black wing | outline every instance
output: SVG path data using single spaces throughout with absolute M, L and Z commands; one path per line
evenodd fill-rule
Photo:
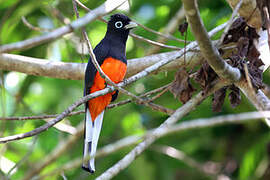
M 90 94 L 90 90 L 92 85 L 93 85 L 94 78 L 96 74 L 97 71 L 93 63 L 92 64 L 91 56 L 88 61 L 87 67 L 85 73 L 85 79 L 84 96 Z M 95 48 L 94 50 L 93 50 L 97 60 L 100 66 L 103 63 L 104 59 L 108 56 L 109 50 L 109 43 L 104 38 Z

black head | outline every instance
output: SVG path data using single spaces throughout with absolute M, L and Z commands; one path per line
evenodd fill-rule
M 130 18 L 122 14 L 118 13 L 113 15 L 112 15 L 108 23 L 107 32 L 108 35 L 112 36 L 116 37 L 114 36 L 120 37 L 126 39 L 130 30 L 131 29 L 137 26 L 137 24 L 133 22 L 132 22 Z

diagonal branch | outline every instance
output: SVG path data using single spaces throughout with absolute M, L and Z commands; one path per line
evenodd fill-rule
M 46 32 L 51 32 L 52 30 L 53 29 L 49 29 L 33 26 L 33 25 L 29 23 L 25 17 L 25 15 L 24 17 L 23 15 L 21 19 L 25 26 L 26 26 L 30 29 L 35 31 Z
M 178 124 L 176 125 L 165 126 L 161 126 L 153 131 L 153 135 L 152 139 L 149 138 L 144 141 L 134 148 L 132 151 L 116 164 L 96 179 L 99 180 L 105 180 L 110 179 L 120 172 L 120 170 L 124 169 L 130 163 L 134 160 L 136 156 L 142 152 L 146 148 L 157 139 L 166 135 L 172 134 L 180 131 L 194 129 L 207 127 L 207 128 L 219 125 L 246 122 L 244 121 L 259 119 L 263 118 L 270 117 L 270 111 L 265 111 L 263 112 L 255 112 L 245 113 L 230 115 L 221 116 L 210 118 L 204 118 L 190 121 L 186 121 Z
M 132 135 L 134 136 L 129 136 L 119 140 L 115 142 L 105 146 L 97 150 L 95 157 L 96 158 L 102 157 L 113 153 L 126 147 L 128 147 L 132 145 L 137 144 L 142 137 L 143 136 L 136 135 Z M 81 166 L 83 159 L 81 158 L 77 158 L 72 161 L 66 164 L 65 165 L 55 169 L 39 177 L 39 179 L 44 179 L 49 176 L 56 174 L 60 174 L 61 172 L 75 168 Z M 23 180 L 27 180 L 29 179 L 25 179 Z
M 249 84 L 244 80 L 242 80 L 234 84 L 236 85 L 236 86 L 241 89 L 241 90 L 255 107 L 258 111 L 266 111 L 270 110 L 270 101 L 266 95 L 264 94 L 262 90 L 258 90 L 256 93 L 253 88 L 250 88 Z M 265 119 L 266 124 L 270 127 L 270 119 L 268 118 Z
M 35 120 L 46 119 L 55 118 L 60 114 L 53 114 L 51 115 L 47 115 L 31 116 L 13 117 L 0 117 L 0 120 L 5 120 L 12 121 L 16 120 L 20 121 L 27 120 Z M 141 98 L 146 97 L 164 90 L 169 89 L 167 88 L 171 85 L 170 83 L 166 85 L 150 91 L 140 95 Z M 123 105 L 131 102 L 132 101 L 131 99 L 127 99 L 116 103 L 110 104 L 106 107 L 109 109 Z M 81 110 L 79 111 L 72 112 L 67 116 L 71 116 L 81 114 L 86 112 L 83 110 Z M 155 95 L 154 97 L 149 99 L 150 100 L 155 99 L 156 97 Z M 172 109 L 169 109 L 168 112 L 173 111 Z
M 200 17 L 197 2 L 197 0 L 182 0 L 186 14 L 186 16 L 191 27 L 191 29 L 197 41 L 200 48 L 200 50 L 204 58 L 206 59 L 208 63 L 218 75 L 222 78 L 232 81 L 236 81 L 240 80 L 241 76 L 241 74 L 238 68 L 235 68 L 231 66 L 224 61 L 219 54 L 218 50 L 212 43 L 203 24 L 202 20 Z
M 222 44 L 225 37 L 228 32 L 234 21 L 235 16 L 237 15 L 238 11 L 240 8 L 243 2 L 243 0 L 239 0 L 239 1 L 234 10 L 233 11 L 233 12 L 227 26 L 226 27 L 223 32 L 220 39 L 219 40 L 219 44 Z
M 96 19 L 100 16 L 102 16 L 109 13 L 124 3 L 127 0 L 120 0 L 116 1 L 112 0 L 107 0 L 106 2 L 94 10 L 88 13 L 83 17 L 77 20 L 72 22 L 68 25 L 58 28 L 51 32 L 43 35 L 22 41 L 5 45 L 0 46 L 0 53 L 9 52 L 16 50 L 28 49 L 35 46 L 54 40 L 60 37 L 86 25 L 88 23 Z
M 232 123 L 236 124 L 247 121 L 256 120 L 263 118 L 269 118 L 270 116 L 270 111 L 262 111 L 260 112 L 248 112 L 244 113 L 227 115 L 214 117 L 212 118 L 202 118 L 190 121 L 183 122 L 173 126 L 163 128 L 159 133 L 157 136 L 160 137 L 166 135 L 172 134 L 183 130 L 187 130 L 196 128 L 211 127 L 219 125 L 233 124 Z
M 209 118 L 197 119 L 183 122 L 173 126 L 164 127 L 162 131 L 159 131 L 158 138 L 160 138 L 174 133 L 178 133 L 187 130 L 203 128 L 207 128 L 217 126 L 228 124 L 235 124 L 247 122 L 251 120 L 256 120 L 262 118 L 270 117 L 270 111 L 266 111 L 262 112 L 249 112 L 231 115 L 217 116 L 218 117 Z M 125 147 L 135 144 L 140 140 L 141 136 L 129 136 L 113 143 L 105 146 L 101 148 L 97 151 L 96 157 L 99 157 L 110 154 Z M 76 158 L 75 160 L 53 170 L 39 177 L 40 179 L 44 179 L 44 178 L 52 175 L 59 174 L 64 171 L 71 170 L 71 169 L 79 167 L 83 161 L 82 158 Z M 148 132 L 148 134 L 154 131 L 154 130 Z M 69 148 L 66 145 L 65 148 Z M 28 178 L 23 180 L 28 180 Z M 35 175 L 31 176 L 32 177 Z
M 122 159 L 110 168 L 97 178 L 97 180 L 101 180 L 110 179 L 116 175 L 122 170 L 126 168 L 129 164 L 133 162 L 138 155 L 139 155 L 150 146 L 153 142 L 159 138 L 159 136 L 158 136 L 163 130 L 168 128 L 174 124 L 181 118 L 183 117 L 190 112 L 205 99 L 205 98 L 216 90 L 222 87 L 221 83 L 218 83 L 207 93 L 200 92 L 194 97 L 185 104 L 175 111 L 175 113 L 171 115 L 168 119 L 157 128 L 151 132 L 147 134 L 145 140 L 139 144 Z
M 174 17 L 170 20 L 166 26 L 165 30 L 163 32 L 165 35 L 169 35 L 175 32 L 175 31 L 178 27 L 182 19 L 183 20 L 185 17 L 183 5 L 176 13 Z M 162 48 L 158 46 L 154 46 L 150 48 L 147 53 L 148 55 L 156 53 Z M 167 39 L 163 37 L 159 37 L 157 40 L 157 42 L 159 42 L 163 44 L 166 43 Z
M 192 168 L 196 169 L 201 173 L 212 178 L 213 179 L 218 179 L 219 174 L 221 169 L 216 162 L 214 167 L 209 167 L 209 161 L 205 163 L 201 163 L 196 161 L 196 160 L 189 156 L 184 152 L 177 149 L 173 147 L 164 145 L 154 145 L 150 147 L 150 150 L 153 150 L 157 152 L 161 153 L 178 160 L 186 164 Z M 215 164 L 213 163 L 215 162 L 211 162 L 211 165 Z M 198 120 L 192 120 L 193 122 Z
M 66 140 L 61 143 L 59 143 L 57 147 L 45 158 L 39 163 L 35 164 L 35 166 L 32 166 L 32 167 L 31 171 L 25 174 L 23 180 L 28 180 L 30 179 L 37 174 L 44 168 L 53 162 L 62 154 L 68 150 L 73 144 L 77 142 L 80 137 L 82 136 L 84 131 L 83 126 L 83 122 L 79 124 L 76 129 L 77 129 L 76 133 L 73 135 L 69 136 L 67 140 Z

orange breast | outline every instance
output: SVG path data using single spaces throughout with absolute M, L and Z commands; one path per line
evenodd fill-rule
M 123 80 L 126 73 L 126 64 L 119 60 L 109 57 L 110 58 L 106 58 L 101 66 L 101 68 L 106 75 L 115 83 L 119 83 Z M 98 115 L 102 112 L 111 101 L 114 92 L 106 94 L 106 95 L 95 98 L 88 101 L 89 109 L 91 115 L 92 121 L 94 121 Z M 104 89 L 106 86 L 105 81 L 100 75 L 98 71 L 94 79 L 93 84 L 91 88 L 91 93 Z

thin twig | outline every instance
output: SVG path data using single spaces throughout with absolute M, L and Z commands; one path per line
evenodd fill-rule
M 250 89 L 253 93 L 252 92 L 253 96 L 257 96 L 256 95 L 255 91 L 252 85 L 251 79 L 250 79 L 248 67 L 246 63 L 244 65 L 244 69 L 247 82 L 248 85 Z
M 169 134 L 189 129 L 208 127 L 233 123 L 242 123 L 252 119 L 257 119 L 266 117 L 270 117 L 270 111 L 265 111 L 267 112 L 251 112 L 232 115 L 219 116 L 211 118 L 199 119 L 183 122 L 178 125 L 164 127 L 166 128 L 165 129 L 159 132 L 161 133 L 159 137 L 162 137 Z M 107 155 L 120 149 L 120 148 L 128 146 L 137 142 L 141 138 L 138 136 L 132 136 L 123 139 L 118 142 L 108 145 L 103 148 L 98 150 L 97 157 L 104 156 L 102 155 Z M 74 168 L 75 168 L 81 165 L 82 160 L 83 159 L 79 158 L 67 164 L 62 167 L 52 171 L 41 177 L 47 177 L 48 175 L 57 174 L 60 172 Z M 154 131 L 154 130 L 151 131 L 146 134 L 148 134 Z M 123 141 L 124 143 L 119 143 Z
M 18 121 L 25 120 L 36 120 L 45 119 L 54 118 L 58 116 L 59 116 L 59 114 L 56 114 L 52 115 L 44 115 L 34 116 L 30 116 L 14 117 L 0 117 L 0 120 L 20 120 Z M 72 112 L 66 116 L 71 116 L 84 113 L 84 111 L 82 110 L 80 111 Z
M 217 47 L 215 47 L 211 41 L 203 24 L 202 20 L 200 16 L 198 7 L 197 2 L 196 0 L 182 0 L 186 14 L 186 16 L 192 31 L 197 41 L 203 56 L 207 61 L 208 63 L 218 75 L 220 77 L 233 82 L 240 80 L 241 76 L 240 70 L 237 68 L 233 67 L 224 61 L 220 55 L 218 51 Z
M 138 155 L 139 155 L 156 140 L 160 137 L 159 135 L 163 130 L 175 124 L 179 119 L 183 117 L 190 112 L 205 99 L 208 95 L 212 93 L 216 90 L 223 86 L 220 82 L 213 87 L 211 89 L 207 94 L 202 92 L 199 93 L 185 104 L 181 107 L 176 110 L 174 114 L 173 114 L 163 123 L 157 128 L 146 135 L 145 140 L 139 144 L 123 158 L 118 162 L 107 170 L 95 180 L 99 180 L 110 179 L 113 177 L 118 174 L 121 170 L 125 169 L 129 164 L 133 162 Z
M 181 48 L 174 46 L 166 45 L 159 42 L 154 41 L 149 39 L 147 39 L 141 36 L 139 36 L 131 32 L 130 35 L 131 36 L 139 40 L 144 41 L 150 44 L 158 46 L 164 48 L 175 50 L 181 50 Z
M 158 35 L 164 38 L 174 40 L 180 42 L 184 42 L 184 40 L 180 39 L 177 38 L 169 34 L 164 34 L 160 32 L 154 30 L 145 26 L 138 22 L 134 20 L 131 20 L 135 22 L 139 25 L 139 26 L 148 31 Z M 78 0 L 74 0 L 78 5 L 87 11 L 91 11 L 91 10 Z M 102 21 L 106 23 L 108 22 L 103 18 L 98 18 Z
M 77 131 L 76 128 L 68 124 L 63 122 L 60 122 L 56 124 L 52 127 L 62 132 L 67 133 L 72 135 L 76 134 Z M 46 119 L 44 121 L 48 122 L 52 119 Z
M 174 16 L 174 18 L 173 16 L 165 27 L 163 34 L 173 34 L 176 30 L 178 27 L 180 23 L 185 17 L 184 10 L 183 6 L 181 6 Z M 161 48 L 158 46 L 154 46 L 150 48 L 146 53 L 148 55 L 154 54 L 158 52 Z M 167 42 L 167 39 L 162 37 L 159 37 L 156 41 L 161 43 L 164 44 Z
M 160 32 L 159 32 L 147 27 L 140 23 L 134 20 L 131 20 L 137 23 L 138 25 L 144 29 L 157 35 L 167 39 L 170 40 L 172 40 L 177 41 L 182 43 L 186 41 L 185 40 L 179 39 L 175 37 L 170 34 L 164 34 Z
M 134 136 L 129 136 L 119 140 L 115 142 L 105 146 L 97 150 L 97 152 L 95 156 L 96 159 L 113 153 L 118 151 L 126 147 L 129 147 L 133 145 L 138 143 L 139 141 L 143 136 L 138 136 L 132 135 Z M 82 158 L 76 158 L 70 162 L 47 173 L 39 177 L 37 177 L 41 180 L 49 176 L 50 176 L 61 173 L 61 172 L 73 169 L 74 168 L 79 167 L 82 163 L 84 161 Z M 87 157 L 85 160 L 91 159 L 90 158 L 90 157 Z
M 52 6 L 49 6 L 48 11 L 50 11 L 55 18 L 56 16 L 56 20 L 57 18 L 60 22 L 61 23 L 65 25 L 67 25 L 71 23 L 71 20 L 63 15 L 58 9 Z
M 270 111 L 266 111 L 262 112 L 251 112 L 236 114 L 232 115 L 218 116 L 211 118 L 197 119 L 183 122 L 173 126 L 168 126 L 163 129 L 158 136 L 158 138 L 175 133 L 178 133 L 182 131 L 201 128 L 206 128 L 228 124 L 243 123 L 247 122 L 251 120 L 262 119 L 260 118 L 270 117 Z M 130 136 L 120 140 L 116 142 L 105 146 L 97 151 L 96 158 L 110 154 L 119 150 L 125 147 L 135 144 L 140 140 L 142 136 Z M 39 177 L 41 179 L 52 175 L 59 174 L 64 171 L 69 170 L 76 168 L 82 164 L 82 158 L 78 158 L 70 162 Z M 23 179 L 27 180 L 33 177 L 37 172 L 30 177 Z M 66 147 L 63 147 L 67 149 L 69 147 L 65 145 L 67 144 L 62 144 Z M 147 133 L 153 132 L 153 130 Z M 57 158 L 55 156 L 54 160 Z M 45 164 L 48 165 L 50 164 Z
M 245 79 L 242 80 L 234 84 L 236 85 L 236 86 L 241 89 L 241 90 L 255 107 L 256 107 L 257 110 L 262 111 L 266 111 L 270 110 L 270 101 L 266 95 L 259 89 L 254 96 L 254 89 L 250 87 Z M 266 124 L 270 127 L 270 119 L 268 118 L 265 119 Z
M 160 135 L 162 136 L 171 134 L 184 130 L 194 129 L 198 128 L 211 127 L 219 125 L 234 124 L 242 123 L 248 121 L 252 121 L 264 118 L 269 118 L 270 116 L 270 111 L 256 111 L 254 112 L 250 112 L 235 114 L 226 115 L 209 118 L 202 118 L 190 121 L 186 121 L 173 126 L 167 127 L 160 131 Z
M 30 29 L 36 31 L 45 32 L 49 32 L 53 31 L 53 29 L 49 29 L 37 27 L 32 25 L 32 23 L 31 25 L 23 15 L 21 18 L 24 24 Z
M 154 30 L 145 26 L 138 22 L 134 20 L 131 20 L 135 22 L 139 25 L 139 26 L 148 31 L 158 35 L 164 38 L 177 41 L 180 42 L 184 42 L 184 40 L 180 39 L 177 38 L 169 34 L 164 34 L 160 32 Z M 78 5 L 87 11 L 91 11 L 91 10 L 78 0 L 74 0 Z M 157 43 L 153 41 L 150 43 L 154 43 L 152 44 L 160 46 L 162 44 L 164 47 L 164 44 L 162 43 L 160 44 L 155 44 Z M 107 21 L 103 18 L 99 18 L 101 21 L 107 23 Z M 170 47 L 174 47 L 172 46 L 167 46 Z M 136 36 L 139 37 L 141 36 Z M 132 34 L 131 36 L 133 36 Z M 142 40 L 141 38 L 140 40 Z
M 115 143 L 106 146 L 107 148 L 102 148 L 101 153 L 105 149 L 104 152 L 106 152 L 105 154 L 107 155 L 118 150 L 119 146 L 116 144 L 120 144 L 121 146 L 119 147 L 125 147 L 126 145 L 130 145 L 135 143 L 143 136 L 131 136 L 131 140 L 128 136 L 126 139 L 125 137 L 123 142 L 126 142 L 124 143 Z M 200 103 L 207 95 L 205 93 L 204 97 L 202 94 L 204 93 L 200 92 L 197 96 L 194 97 L 184 105 L 181 108 L 181 112 L 179 113 L 183 116 L 184 115 L 193 109 L 193 107 Z M 53 171 L 47 175 L 46 176 L 57 173 L 64 171 L 62 170 L 67 170 L 78 166 L 81 165 L 82 159 L 80 158 L 54 171 Z M 176 122 L 175 116 L 173 120 L 172 119 L 171 121 L 169 117 L 167 121 L 161 126 L 168 126 L 168 124 L 172 124 L 172 123 Z M 156 129 L 151 131 L 150 131 L 144 136 L 145 138 L 149 137 L 149 133 L 151 135 L 152 133 L 156 131 Z M 98 157 L 100 152 L 99 149 L 95 157 Z M 209 91 L 209 95 L 211 92 L 212 91 Z M 124 140 L 127 139 L 128 139 L 128 141 Z M 27 180 L 29 179 L 25 179 L 23 180 Z M 220 88 L 219 86 L 216 87 Z M 120 142 L 122 142 L 121 139 Z
M 243 0 L 239 0 L 239 1 L 235 7 L 231 16 L 230 21 L 229 19 L 228 23 L 223 32 L 223 34 L 222 34 L 218 44 L 220 45 L 222 44 L 224 39 L 228 32 L 230 28 L 233 23 L 236 16 L 238 12 L 238 11 L 240 8 L 243 2 Z
M 206 175 L 216 179 L 218 174 L 220 171 L 221 170 L 220 165 L 216 164 L 215 168 L 212 167 L 212 168 L 207 167 L 209 163 L 210 162 L 204 163 L 202 163 L 198 162 L 191 157 L 184 153 L 184 152 L 177 149 L 173 147 L 164 145 L 154 145 L 150 147 L 150 150 L 153 150 L 160 153 L 164 154 L 168 156 L 176 159 L 181 161 L 191 167 L 196 169 L 202 173 Z M 210 163 L 213 165 L 214 162 Z
M 164 90 L 163 90 L 159 93 L 148 100 L 146 101 L 148 102 L 152 102 L 160 97 L 169 90 L 169 89 L 171 85 L 171 82 L 169 87 L 168 85 Z
M 270 117 L 270 111 L 265 111 L 261 112 L 255 112 L 245 113 L 230 115 L 221 116 L 210 118 L 205 118 L 188 121 L 183 122 L 176 125 L 163 126 L 158 128 L 151 132 L 155 135 L 154 138 L 147 140 L 144 141 L 134 148 L 132 151 L 116 164 L 109 169 L 96 179 L 97 180 L 105 180 L 110 179 L 116 175 L 130 163 L 134 160 L 137 155 L 139 154 L 155 140 L 166 135 L 176 133 L 181 131 L 194 129 L 203 128 L 207 127 L 207 128 L 219 125 L 240 123 L 247 122 L 247 121 Z
M 7 175 L 9 178 L 11 174 L 14 169 L 20 167 L 22 164 L 23 163 L 26 161 L 33 152 L 34 151 L 34 147 L 37 141 L 38 137 L 37 136 L 33 138 L 33 141 L 28 151 L 20 161 L 18 162 L 8 171 Z
M 57 147 L 49 154 L 39 162 L 32 166 L 31 170 L 27 173 L 25 173 L 23 180 L 29 180 L 37 174 L 39 174 L 42 169 L 44 168 L 56 160 L 57 160 L 57 158 L 72 147 L 73 144 L 78 142 L 78 139 L 83 135 L 84 129 L 83 122 L 81 122 L 76 128 L 77 130 L 76 134 L 72 135 L 67 138 L 67 140 L 63 141 L 60 143 L 58 143 Z
M 13 43 L 0 46 L 0 53 L 8 52 L 16 50 L 25 50 L 38 45 L 54 40 L 77 29 L 82 27 L 90 22 L 91 22 L 100 16 L 105 15 L 109 13 L 127 1 L 125 0 L 121 0 L 115 1 L 111 0 L 104 1 L 106 2 L 94 10 L 88 13 L 83 17 L 77 20 L 72 22 L 68 25 L 58 28 L 46 34 L 36 37 L 25 40 L 18 42 Z
M 0 120 L 34 120 L 47 119 L 54 118 L 58 116 L 59 116 L 59 114 L 55 114 L 53 115 L 49 115 L 31 116 L 13 117 L 0 117 Z M 159 92 L 163 90 L 168 88 L 170 85 L 170 83 L 166 85 L 150 91 L 146 93 L 140 95 L 139 97 L 146 97 Z M 116 103 L 110 104 L 107 107 L 107 109 L 110 109 L 116 107 L 132 102 L 132 100 L 131 99 L 127 99 Z M 68 115 L 66 116 L 71 116 L 81 114 L 86 112 L 83 110 L 78 111 L 72 112 Z
M 198 170 L 203 172 L 203 164 L 197 162 L 188 156 L 183 152 L 177 149 L 170 146 L 162 145 L 152 145 L 150 148 L 150 150 L 153 150 L 160 153 L 164 154 L 168 156 L 176 159 L 182 161 L 191 167 L 194 168 L 198 169 Z

